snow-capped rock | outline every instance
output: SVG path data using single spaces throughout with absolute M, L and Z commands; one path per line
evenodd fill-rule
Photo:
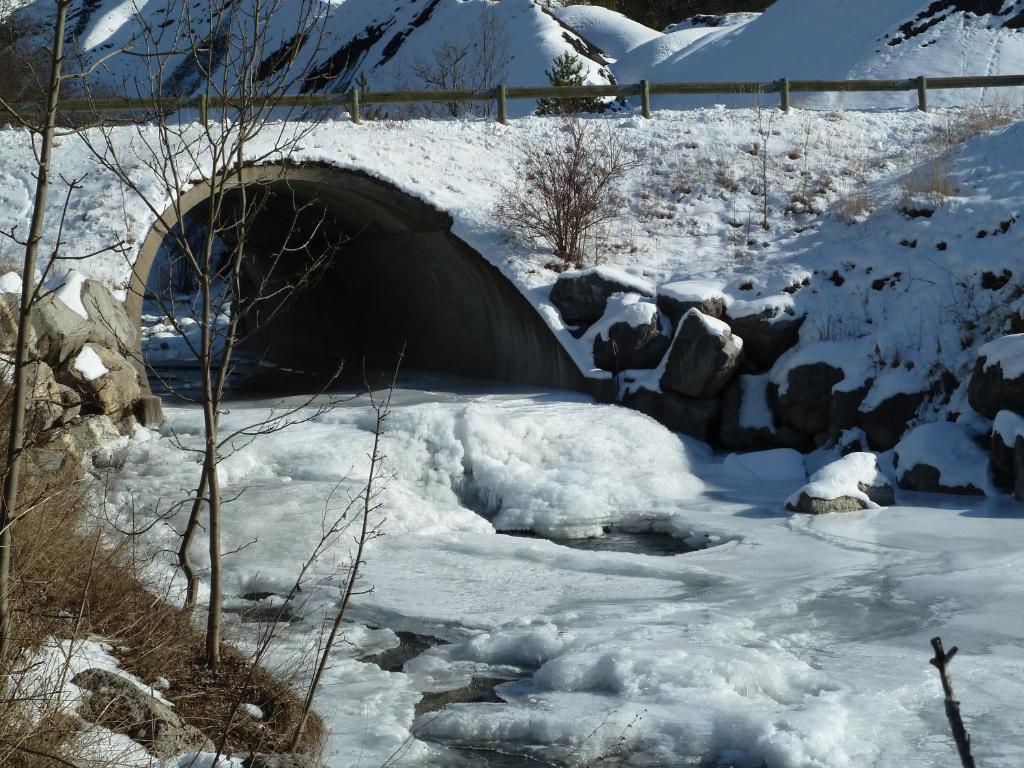
M 793 511 L 815 514 L 852 511 L 890 505 L 896 501 L 894 491 L 888 480 L 878 467 L 877 459 L 874 454 L 865 452 L 854 452 L 826 465 L 812 475 L 808 483 L 786 500 L 786 508 Z

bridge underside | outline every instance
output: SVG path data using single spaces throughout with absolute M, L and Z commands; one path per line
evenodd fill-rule
M 451 233 L 451 217 L 390 185 L 359 173 L 318 166 L 251 169 L 245 190 L 247 204 L 259 198 L 259 212 L 246 236 L 247 267 L 243 279 L 243 293 L 268 293 L 303 274 L 311 260 L 324 259 L 326 264 L 312 283 L 279 308 L 267 301 L 258 315 L 249 314 L 249 330 L 256 331 L 247 344 L 249 356 L 262 357 L 278 368 L 325 372 L 334 371 L 342 360 L 349 375 L 364 368 L 391 370 L 403 353 L 402 369 L 435 371 L 522 384 L 592 391 L 592 387 L 528 301 L 496 268 Z M 144 283 L 161 237 L 154 231 L 144 247 L 136 268 L 136 282 Z M 208 199 L 201 189 L 191 190 L 181 207 L 201 212 Z M 228 194 L 227 211 L 242 204 L 240 187 Z M 230 231 L 224 239 L 232 246 Z M 283 249 L 296 249 L 281 257 Z

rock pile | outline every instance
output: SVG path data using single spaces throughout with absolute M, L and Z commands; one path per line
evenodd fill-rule
M 102 283 L 91 280 L 75 280 L 72 276 L 61 291 L 48 293 L 33 307 L 28 370 L 27 460 L 30 471 L 57 484 L 79 478 L 84 457 L 103 443 L 130 432 L 137 420 L 149 425 L 158 424 L 162 417 L 158 398 L 143 393 L 139 369 L 129 361 L 135 349 L 137 333 L 122 305 Z M 8 382 L 12 373 L 12 355 L 16 344 L 20 296 L 13 293 L 0 294 L 0 355 Z

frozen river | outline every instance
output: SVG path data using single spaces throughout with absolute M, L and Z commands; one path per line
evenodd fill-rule
M 578 765 L 609 751 L 608 765 L 800 767 L 951 766 L 957 761 L 945 720 L 937 675 L 928 663 L 931 636 L 961 647 L 952 671 L 980 766 L 1024 763 L 1024 507 L 1007 500 L 972 500 L 904 493 L 890 509 L 816 517 L 796 516 L 782 510 L 785 498 L 803 483 L 796 466 L 740 468 L 637 413 L 565 393 L 501 390 L 453 380 L 419 378 L 402 384 L 384 431 L 388 473 L 380 513 L 384 535 L 372 542 L 346 634 L 316 704 L 331 729 L 326 758 L 330 766 Z M 226 497 L 242 494 L 225 509 L 225 550 L 242 549 L 226 558 L 228 608 L 234 617 L 275 604 L 273 594 L 285 593 L 319 537 L 322 512 L 357 492 L 365 475 L 374 419 L 363 397 L 240 448 L 222 465 Z M 112 508 L 134 499 L 171 501 L 196 482 L 198 467 L 169 437 L 197 443 L 202 422 L 199 410 L 168 404 L 168 425 L 132 446 L 134 457 L 117 481 Z M 281 662 L 317 637 L 324 614 L 336 600 L 349 545 L 342 542 L 324 557 L 274 655 Z M 233 401 L 221 424 L 226 432 L 260 420 L 279 400 Z M 154 531 L 154 546 L 176 546 L 173 530 Z M 235 630 L 244 641 L 258 630 L 235 619 Z

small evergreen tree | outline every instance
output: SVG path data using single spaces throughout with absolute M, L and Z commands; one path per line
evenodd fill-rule
M 575 53 L 567 51 L 554 59 L 551 68 L 544 71 L 552 86 L 577 86 L 585 84 L 585 66 L 583 60 Z M 603 110 L 603 105 L 600 100 L 591 98 L 581 98 L 568 100 L 539 99 L 536 114 L 541 115 L 562 115 L 586 112 L 599 112 Z

